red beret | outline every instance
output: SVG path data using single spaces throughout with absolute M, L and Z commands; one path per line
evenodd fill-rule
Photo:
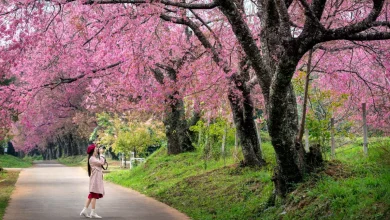
M 96 148 L 95 144 L 90 144 L 92 145 L 89 145 L 87 149 L 87 153 L 90 154 L 93 150 L 94 152 L 95 146 Z

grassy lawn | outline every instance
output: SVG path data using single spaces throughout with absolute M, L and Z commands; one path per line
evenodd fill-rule
M 0 155 L 0 167 L 11 168 L 26 168 L 32 166 L 32 160 L 28 159 L 25 160 L 20 158 L 9 155 Z
M 19 172 L 4 171 L 0 173 L 0 219 L 3 219 L 4 214 L 10 198 L 12 192 L 15 187 L 15 184 L 18 178 Z
M 269 207 L 265 204 L 273 190 L 272 175 L 275 164 L 274 153 L 272 147 L 269 143 L 264 143 L 263 148 L 268 165 L 261 169 L 239 168 L 230 156 L 227 160 L 225 166 L 222 160 L 217 161 L 213 160 L 207 161 L 207 167 L 200 152 L 185 153 L 173 156 L 166 156 L 165 149 L 161 149 L 148 158 L 147 162 L 130 171 L 126 170 L 110 173 L 105 176 L 106 180 L 134 189 L 142 193 L 155 198 L 185 213 L 194 219 L 340 219 L 390 219 L 390 141 L 370 144 L 369 156 L 365 158 L 359 143 L 337 151 L 337 160 L 328 161 L 324 169 L 306 179 L 304 183 L 298 185 L 296 190 L 283 200 L 278 199 L 275 206 Z

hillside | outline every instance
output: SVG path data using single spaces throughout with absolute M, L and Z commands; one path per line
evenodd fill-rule
M 274 156 L 272 148 L 269 143 L 263 145 L 268 166 L 259 170 L 238 167 L 231 157 L 227 159 L 225 167 L 222 160 L 217 161 L 211 160 L 207 161 L 207 168 L 200 152 L 186 153 L 174 156 L 167 156 L 164 148 L 153 154 L 145 163 L 130 171 L 126 170 L 111 173 L 105 176 L 106 180 L 134 189 L 142 193 L 153 197 L 185 213 L 194 219 L 312 219 L 320 217 L 324 219 L 390 219 L 390 152 L 390 146 L 388 141 L 370 145 L 369 157 L 364 157 L 359 144 L 352 145 L 337 152 L 337 160 L 328 161 L 324 169 L 309 177 L 293 192 L 283 201 L 279 198 L 274 206 L 267 206 L 268 199 L 273 190 L 273 185 L 271 180 L 274 163 Z
M 32 158 L 30 157 L 26 157 L 25 159 L 21 159 L 17 157 L 9 155 L 5 154 L 7 155 L 0 155 L 0 167 L 7 168 L 26 168 L 32 166 Z

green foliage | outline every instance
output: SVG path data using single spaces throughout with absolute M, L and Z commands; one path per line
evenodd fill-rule
M 122 127 L 117 127 L 123 125 L 118 120 L 118 116 L 112 116 L 109 114 L 104 112 L 96 115 L 98 124 L 98 128 L 101 130 L 97 129 L 96 130 L 99 135 L 98 139 L 99 143 L 106 146 L 110 146 L 114 143 L 115 139 L 115 134 L 118 132 L 116 131 Z
M 5 154 L 6 155 L 0 155 L 0 167 L 13 168 L 26 168 L 32 166 L 32 162 L 31 161 L 27 161 L 14 156 L 9 155 Z
M 43 156 L 41 155 L 35 155 L 33 156 L 26 156 L 22 159 L 25 161 L 31 162 L 32 163 L 34 161 L 38 161 L 43 160 Z
M 96 127 L 92 133 L 91 134 L 89 138 L 89 141 L 95 141 L 97 138 L 98 131 L 99 127 Z
M 14 77 L 8 78 L 4 78 L 0 79 L 0 86 L 7 86 L 13 83 L 16 79 L 16 77 L 12 76 Z
M 262 143 L 263 142 L 271 142 L 271 138 L 268 132 L 262 131 L 260 131 L 260 135 Z
M 235 128 L 231 126 L 227 120 L 223 118 L 217 118 L 208 125 L 207 123 L 202 120 L 199 120 L 196 125 L 192 126 L 189 130 L 196 132 L 198 136 L 197 144 L 195 142 L 195 147 L 202 150 L 205 161 L 211 158 L 218 160 L 223 157 L 222 152 L 222 147 L 223 137 L 226 130 L 225 157 L 227 152 L 231 150 L 228 146 L 234 146 L 235 138 Z
M 132 123 L 130 126 L 129 131 L 121 131 L 117 134 L 117 138 L 113 145 L 114 152 L 118 153 L 121 152 L 127 153 L 135 149 L 138 152 L 145 152 L 147 147 L 154 145 L 159 145 L 164 139 L 164 133 L 160 131 L 157 131 L 158 127 L 154 127 L 141 123 Z
M 164 128 L 161 122 L 149 120 L 146 122 L 125 116 L 111 115 L 107 113 L 100 113 L 102 114 L 97 114 L 98 124 L 100 128 L 98 132 L 98 140 L 99 144 L 107 146 L 112 146 L 113 151 L 116 153 L 124 153 L 128 156 L 131 151 L 135 150 L 140 153 L 145 152 L 149 146 L 161 145 L 165 141 L 165 137 Z
M 314 144 L 319 144 L 323 153 L 327 153 L 330 149 L 331 125 L 331 119 L 334 115 L 335 112 L 340 110 L 348 99 L 349 94 L 339 94 L 331 90 L 323 90 L 310 86 L 308 92 L 309 98 L 306 119 L 306 127 L 309 131 L 310 142 Z M 354 124 L 352 121 L 344 121 L 336 122 L 334 130 L 335 136 L 341 136 L 351 138 L 355 137 L 350 131 Z M 304 98 L 304 93 L 306 76 L 306 72 L 302 71 L 293 79 L 294 88 L 298 97 Z M 303 108 L 300 105 L 299 108 Z M 301 113 L 301 109 L 299 113 Z

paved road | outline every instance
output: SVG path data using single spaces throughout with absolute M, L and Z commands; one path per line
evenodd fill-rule
M 23 169 L 16 184 L 16 188 L 13 193 L 5 214 L 4 220 L 51 220 L 84 219 L 79 214 L 84 205 L 85 200 L 88 194 L 89 177 L 84 169 L 77 167 L 66 167 L 54 161 L 48 161 L 36 164 L 31 168 Z M 111 183 L 105 182 L 105 188 L 106 194 L 104 198 L 97 201 L 96 212 L 105 219 L 121 220 L 125 219 L 142 220 L 180 220 L 189 219 L 188 217 L 174 209 L 164 204 L 143 195 L 137 192 Z

